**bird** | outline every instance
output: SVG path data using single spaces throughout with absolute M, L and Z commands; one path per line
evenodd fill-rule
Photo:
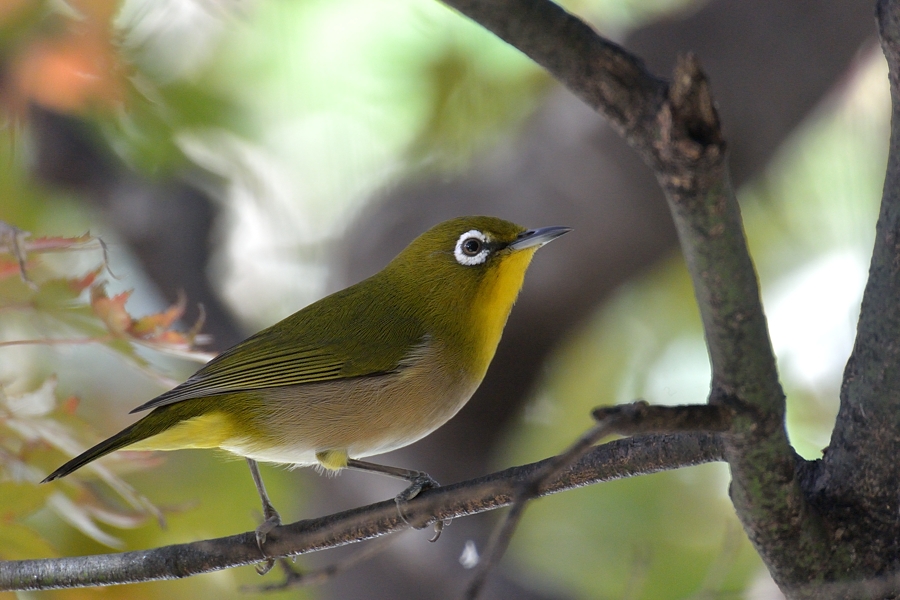
M 346 468 L 379 473 L 409 481 L 409 487 L 396 497 L 399 505 L 438 483 L 426 473 L 360 460 L 406 446 L 441 427 L 467 403 L 485 376 L 533 255 L 539 247 L 572 230 L 567 227 L 526 228 L 495 217 L 469 216 L 444 221 L 418 236 L 377 274 L 317 301 L 219 354 L 184 382 L 130 411 L 151 411 L 142 418 L 62 465 L 42 481 L 54 481 L 115 450 L 173 450 L 197 448 L 218 448 L 245 458 L 262 503 L 264 520 L 255 532 L 260 551 L 268 533 L 282 522 L 279 514 L 270 501 L 257 462 L 317 467 L 331 473 Z

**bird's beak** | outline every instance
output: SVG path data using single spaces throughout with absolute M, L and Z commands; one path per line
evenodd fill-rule
M 539 247 L 572 230 L 570 227 L 552 226 L 536 229 L 531 229 L 523 232 L 518 235 L 517 239 L 508 245 L 509 248 L 515 251 L 533 247 Z

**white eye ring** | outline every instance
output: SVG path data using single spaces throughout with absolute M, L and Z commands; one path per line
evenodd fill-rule
M 482 264 L 486 261 L 487 257 L 490 252 L 489 243 L 489 238 L 481 232 L 477 230 L 471 230 L 462 234 L 457 241 L 454 251 L 454 255 L 458 263 L 464 266 L 473 266 Z

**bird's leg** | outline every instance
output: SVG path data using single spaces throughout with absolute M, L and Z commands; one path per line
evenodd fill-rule
M 255 485 L 259 494 L 262 504 L 264 520 L 256 529 L 255 533 L 257 544 L 264 557 L 268 558 L 267 559 L 266 565 L 256 569 L 262 575 L 269 571 L 274 565 L 274 559 L 266 557 L 263 547 L 268 533 L 276 527 L 281 525 L 281 519 L 279 514 L 272 504 L 267 494 L 259 469 L 258 464 L 254 459 L 246 458 Z
M 439 483 L 428 474 L 424 472 L 383 465 L 348 458 L 346 467 L 351 469 L 379 473 L 411 482 L 409 486 L 394 498 L 396 502 L 401 519 L 411 525 L 404 514 L 404 505 L 410 500 L 414 498 L 421 492 L 427 489 L 439 487 Z M 435 542 L 439 538 L 444 526 L 444 521 L 436 521 L 435 526 L 435 534 L 431 541 Z
M 246 458 L 253 479 L 261 500 L 265 520 L 256 530 L 256 536 L 258 544 L 261 550 L 266 538 L 267 534 L 276 527 L 281 525 L 281 520 L 279 514 L 270 501 L 260 474 L 258 464 L 255 460 Z
M 410 482 L 410 486 L 400 493 L 396 498 L 399 502 L 405 502 L 414 498 L 422 491 L 427 489 L 439 487 L 439 483 L 425 472 L 394 467 L 352 459 L 348 459 L 346 467 L 351 469 L 378 473 L 405 480 Z

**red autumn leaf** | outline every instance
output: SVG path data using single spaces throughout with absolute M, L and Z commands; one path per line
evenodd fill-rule
M 111 298 L 107 296 L 102 285 L 91 289 L 91 305 L 95 313 L 106 325 L 110 332 L 116 335 L 123 335 L 130 331 L 133 320 L 126 310 L 125 305 L 132 292 L 128 291 L 118 294 Z
M 179 346 L 188 348 L 192 346 L 193 342 L 187 334 L 172 330 L 166 330 L 152 337 L 153 342 L 170 346 Z
M 95 313 L 106 325 L 111 334 L 117 337 L 134 339 L 172 347 L 190 349 L 193 345 L 197 332 L 193 330 L 185 334 L 169 328 L 181 317 L 185 309 L 186 301 L 183 297 L 165 311 L 135 319 L 127 312 L 125 305 L 131 294 L 130 290 L 109 298 L 101 284 L 91 289 L 91 304 Z
M 31 239 L 27 240 L 23 245 L 25 250 L 29 252 L 35 252 L 61 250 L 69 250 L 74 247 L 95 241 L 96 239 L 88 233 L 75 237 L 68 237 L 50 236 Z
M 93 284 L 101 271 L 98 269 L 78 279 L 73 279 L 69 280 L 69 285 L 75 292 L 79 293 Z
M 183 315 L 186 304 L 186 300 L 183 295 L 179 297 L 178 301 L 163 312 L 149 315 L 140 318 L 134 321 L 132 325 L 131 332 L 134 336 L 142 338 L 150 338 L 158 340 L 161 335 L 167 333 L 170 327 Z
M 21 277 L 21 269 L 18 261 L 0 258 L 0 280 L 11 276 Z

